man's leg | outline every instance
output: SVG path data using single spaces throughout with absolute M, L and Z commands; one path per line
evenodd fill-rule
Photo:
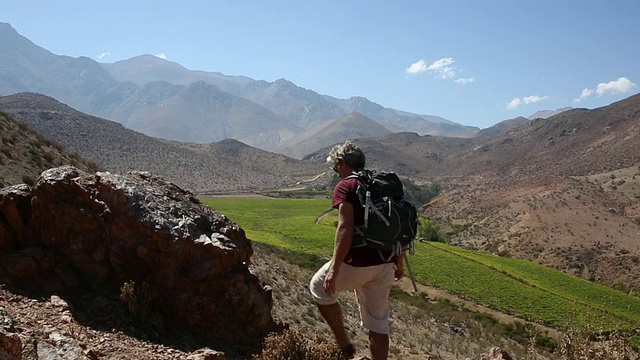
M 350 344 L 350 340 L 345 328 L 343 319 L 341 306 L 337 301 L 335 294 L 331 295 L 325 292 L 323 286 L 324 281 L 331 262 L 327 262 L 321 269 L 319 269 L 313 277 L 310 283 L 310 291 L 317 303 L 318 308 L 321 315 L 325 320 L 333 332 L 339 347 L 342 348 Z
M 385 360 L 388 358 L 389 344 L 389 320 L 390 312 L 388 296 L 394 281 L 394 264 L 382 264 L 375 267 L 377 274 L 373 280 L 369 282 L 364 286 L 356 290 L 356 295 L 359 306 L 362 325 L 369 330 L 369 347 L 371 354 L 372 360 Z
M 328 305 L 322 305 L 318 304 L 318 308 L 322 316 L 325 320 L 333 332 L 335 336 L 337 344 L 341 348 L 350 344 L 350 340 L 347 334 L 344 326 L 341 307 L 339 303 L 336 303 Z
M 385 360 L 388 358 L 389 346 L 389 334 L 382 334 L 371 331 L 369 331 L 369 336 L 370 344 L 369 344 L 372 360 Z

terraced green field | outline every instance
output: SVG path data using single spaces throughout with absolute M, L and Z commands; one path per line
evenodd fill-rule
M 636 297 L 523 260 L 500 257 L 439 243 L 416 243 L 416 253 L 410 256 L 413 273 L 420 283 L 428 284 L 516 316 L 558 328 L 563 328 L 569 325 L 579 326 L 589 323 L 598 325 L 605 329 L 637 327 L 640 322 L 640 298 Z M 295 252 L 329 258 L 332 251 L 337 217 L 335 211 L 322 215 L 331 208 L 329 199 L 204 199 L 204 203 L 227 216 L 243 228 L 251 240 L 275 246 Z

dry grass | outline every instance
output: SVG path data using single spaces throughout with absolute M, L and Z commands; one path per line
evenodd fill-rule
M 340 355 L 338 349 L 333 345 L 323 340 L 313 341 L 297 330 L 288 329 L 281 333 L 271 335 L 265 340 L 263 349 L 261 353 L 253 357 L 253 360 L 332 360 L 339 359 Z
M 128 281 L 121 288 L 120 298 L 126 305 L 132 316 L 137 320 L 141 322 L 145 322 L 152 309 L 152 305 L 158 294 L 158 290 L 144 282 L 138 285 L 133 281 Z

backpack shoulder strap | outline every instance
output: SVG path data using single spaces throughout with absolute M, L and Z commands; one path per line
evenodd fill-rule
M 362 171 L 353 172 L 344 179 L 350 179 L 354 178 L 358 180 L 360 185 L 361 185 L 366 189 L 370 186 L 373 181 L 373 171 L 369 170 L 360 170 Z

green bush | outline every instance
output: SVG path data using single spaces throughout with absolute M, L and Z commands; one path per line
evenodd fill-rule
M 425 218 L 420 218 L 419 221 L 417 238 L 421 240 L 446 243 L 446 235 L 440 232 L 440 226 L 429 219 Z
M 405 192 L 410 200 L 412 202 L 417 206 L 427 203 L 440 194 L 441 190 L 441 186 L 436 183 L 432 183 L 428 185 L 424 186 L 417 186 L 411 181 L 407 179 L 402 179 L 403 184 Z

